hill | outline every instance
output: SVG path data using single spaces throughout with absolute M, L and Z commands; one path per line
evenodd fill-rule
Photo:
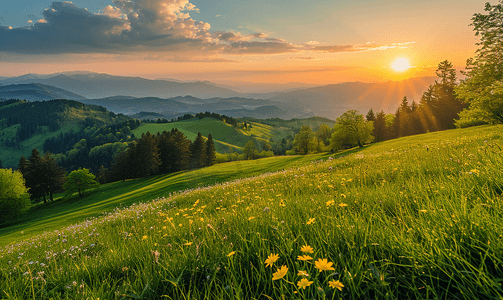
M 32 101 L 43 101 L 57 99 L 80 100 L 85 100 L 86 98 L 71 92 L 65 90 L 51 86 L 38 83 L 32 83 L 28 84 L 17 84 L 2 86 L 0 86 L 0 99 L 8 100 L 13 99 L 25 100 Z
M 257 141 L 263 143 L 278 144 L 284 139 L 293 140 L 294 135 L 297 133 L 302 125 L 307 125 L 311 127 L 315 130 L 322 124 L 327 124 L 332 128 L 336 122 L 323 118 L 314 117 L 305 119 L 294 119 L 287 121 L 280 119 L 271 119 L 265 120 L 249 118 L 242 119 L 251 127 L 246 130 L 240 127 L 235 127 L 222 121 L 211 118 L 195 119 L 162 124 L 143 124 L 132 132 L 135 136 L 140 137 L 142 133 L 148 132 L 155 134 L 164 130 L 169 131 L 174 127 L 185 134 L 192 142 L 200 131 L 206 138 L 210 132 L 215 143 L 216 151 L 220 153 L 229 153 L 229 146 L 235 151 L 241 151 L 241 148 L 252 138 Z
M 26 157 L 30 155 L 32 149 L 36 148 L 42 151 L 45 140 L 67 133 L 78 131 L 88 126 L 101 126 L 123 122 L 131 119 L 123 115 L 117 115 L 108 111 L 102 107 L 91 105 L 85 105 L 79 102 L 70 100 L 55 100 L 38 102 L 13 101 L 4 101 L 0 103 L 0 159 L 5 167 L 16 167 L 22 154 Z
M 2 240 L 17 241 L 0 250 L 0 290 L 6 291 L 10 297 L 21 298 L 43 295 L 54 298 L 113 298 L 119 295 L 135 298 L 183 297 L 224 299 L 241 298 L 324 298 L 457 299 L 460 294 L 466 299 L 499 298 L 503 293 L 500 283 L 503 246 L 500 209 L 502 204 L 503 171 L 499 167 L 503 162 L 500 154 L 502 125 L 439 132 L 378 143 L 343 157 L 311 156 L 284 157 L 217 165 L 199 170 L 105 185 L 83 201 L 66 200 L 65 210 L 46 210 L 25 223 L 1 230 Z M 263 170 L 279 170 L 286 159 L 300 158 L 305 163 L 282 171 L 202 188 L 211 181 L 247 174 L 257 164 Z M 85 219 L 89 214 L 79 216 L 85 222 L 53 231 L 58 226 L 68 222 L 57 214 L 77 218 L 80 212 L 89 212 L 97 218 Z M 108 204 L 122 201 L 137 204 L 114 210 Z M 36 236 L 43 223 L 50 232 Z M 182 192 L 173 192 L 181 188 L 189 188 Z
M 364 115 L 371 108 L 376 112 L 382 109 L 386 113 L 394 113 L 399 105 L 402 98 L 406 96 L 410 101 L 414 100 L 418 103 L 422 94 L 437 78 L 435 77 L 423 77 L 421 78 L 414 78 L 398 82 L 376 83 L 349 82 L 297 90 L 289 92 L 281 93 L 268 99 L 282 104 L 275 104 L 281 109 L 287 109 L 313 115 L 325 117 L 334 120 L 348 110 L 355 109 Z
M 138 97 L 153 97 L 166 98 L 180 96 L 190 95 L 203 98 L 220 97 L 232 97 L 242 95 L 232 90 L 200 82 L 176 82 L 161 80 L 151 80 L 138 77 L 134 77 L 114 76 L 106 74 L 88 72 L 84 73 L 76 73 L 62 73 L 45 76 L 25 76 L 25 78 L 16 77 L 2 80 L 0 83 L 7 84 L 16 83 L 20 84 L 35 83 L 40 83 L 53 86 L 70 91 L 74 93 L 82 95 L 87 98 L 101 98 L 119 95 Z
M 142 111 L 162 114 L 164 118 L 170 119 L 187 114 L 195 114 L 201 112 L 208 111 L 235 117 L 241 117 L 270 118 L 279 117 L 284 118 L 301 117 L 305 115 L 293 110 L 282 110 L 275 106 L 275 102 L 267 100 L 235 97 L 227 98 L 222 98 L 218 97 L 205 99 L 191 96 L 181 96 L 164 99 L 156 97 L 143 97 L 139 98 L 126 96 L 116 96 L 98 99 L 91 99 L 80 101 L 87 104 L 100 105 L 116 113 L 121 113 L 130 115 L 138 113 Z

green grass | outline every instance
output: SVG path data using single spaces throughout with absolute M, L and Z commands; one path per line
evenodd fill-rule
M 0 294 L 7 299 L 87 299 L 161 299 L 494 299 L 502 299 L 503 263 L 503 155 L 502 124 L 428 134 L 375 144 L 333 160 L 321 155 L 267 159 L 240 163 L 240 167 L 224 164 L 200 170 L 104 186 L 86 199 L 99 197 L 99 193 L 109 193 L 108 198 L 87 207 L 81 201 L 79 208 L 88 209 L 123 199 L 136 199 L 135 204 L 80 223 L 22 241 L 18 231 L 17 242 L 0 249 Z M 232 173 L 245 174 L 250 170 L 269 171 L 273 163 L 282 164 L 281 159 L 294 159 L 298 165 L 283 171 L 201 188 L 213 180 L 212 174 L 222 180 L 232 179 Z M 193 188 L 184 192 L 157 194 L 166 198 L 145 201 L 159 191 L 171 192 L 170 185 Z M 282 265 L 289 269 L 282 278 L 277 272 Z M 304 278 L 311 284 L 304 289 L 297 284 Z M 301 251 L 304 245 L 312 246 L 312 253 Z M 298 260 L 300 255 L 309 255 L 313 260 Z M 331 287 L 339 282 L 344 286 L 339 290 Z M 305 271 L 310 277 L 300 276 L 299 271 Z M 184 174 L 192 176 L 191 180 L 183 179 Z M 254 170 L 253 163 L 263 165 Z M 66 218 L 70 214 L 60 212 Z
M 98 216 L 106 212 L 111 212 L 117 207 L 125 207 L 134 203 L 145 202 L 161 197 L 167 197 L 172 193 L 191 188 L 200 187 L 250 176 L 254 176 L 273 171 L 300 166 L 314 160 L 328 157 L 328 153 L 303 156 L 282 156 L 250 161 L 240 161 L 230 162 L 192 171 L 186 171 L 165 175 L 160 175 L 141 179 L 105 184 L 82 199 L 75 198 L 67 199 L 62 199 L 62 195 L 56 195 L 54 202 L 46 204 L 40 203 L 33 206 L 29 213 L 9 226 L 3 225 L 0 229 L 0 247 L 21 239 L 26 239 L 48 231 L 53 231 L 69 225 L 84 221 L 86 218 Z
M 236 128 L 219 120 L 211 118 L 205 118 L 201 119 L 196 119 L 163 124 L 143 124 L 132 132 L 135 136 L 139 137 L 148 131 L 151 133 L 156 134 L 165 130 L 170 131 L 173 127 L 184 133 L 190 141 L 194 141 L 199 131 L 206 138 L 210 132 L 215 143 L 216 151 L 220 153 L 229 152 L 229 147 L 232 147 L 234 151 L 239 150 L 252 138 L 264 142 L 268 141 L 272 137 L 274 141 L 281 141 L 281 139 L 286 138 L 290 131 L 290 129 L 263 124 L 255 122 L 251 122 L 252 126 L 251 130 L 244 130 Z

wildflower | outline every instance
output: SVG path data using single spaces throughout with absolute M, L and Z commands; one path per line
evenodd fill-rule
M 340 207 L 344 207 L 348 206 L 348 205 L 344 203 L 340 203 L 338 206 Z
M 192 242 L 188 242 L 182 245 L 189 246 L 193 244 L 193 242 Z
M 308 245 L 306 245 L 301 248 L 301 252 L 310 253 L 314 253 L 314 249 L 310 246 Z
M 308 273 L 302 270 L 300 270 L 297 275 L 298 276 L 304 276 L 308 277 L 310 275 Z
M 427 210 L 422 209 L 424 210 L 419 210 L 419 212 L 423 213 L 427 213 Z
M 302 278 L 298 283 L 297 281 L 297 286 L 298 284 L 299 288 L 303 288 L 304 289 L 308 286 L 310 286 L 313 282 L 314 281 L 309 281 L 305 278 Z
M 155 262 L 156 263 L 158 263 L 158 261 L 160 253 L 156 250 L 155 251 L 151 251 L 152 256 L 153 255 Z
M 248 218 L 249 221 L 253 220 L 255 217 L 252 216 Z
M 271 253 L 268 257 L 264 263 L 265 263 L 267 268 L 269 266 L 273 267 L 272 266 L 274 263 L 275 262 L 279 259 L 279 255 L 275 254 L 273 254 Z
M 326 204 L 327 207 L 331 206 L 335 204 L 335 201 L 333 200 L 329 200 L 331 201 L 327 201 Z
M 311 218 L 305 223 L 308 225 L 313 224 L 315 222 L 315 218 Z
M 329 281 L 329 285 L 330 287 L 335 289 L 336 288 L 340 291 L 342 291 L 342 289 L 344 286 L 339 280 L 335 281 L 337 280 L 331 280 L 333 281 Z
M 305 261 L 310 260 L 314 259 L 313 258 L 307 255 L 301 255 L 303 256 L 298 256 L 297 259 L 300 260 Z
M 144 240 L 148 238 L 148 235 L 147 237 L 146 235 L 142 237 L 142 240 Z
M 315 266 L 320 272 L 323 270 L 336 270 L 332 267 L 333 263 L 332 262 L 328 262 L 328 260 L 326 259 L 317 259 L 319 260 L 315 262 Z
M 230 257 L 234 255 L 235 253 L 235 251 L 230 252 L 227 256 Z
M 286 274 L 288 270 L 288 266 L 287 268 L 284 264 L 282 267 L 277 270 L 277 272 L 273 273 L 273 277 L 272 280 L 277 280 L 283 278 Z

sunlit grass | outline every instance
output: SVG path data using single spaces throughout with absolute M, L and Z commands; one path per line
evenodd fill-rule
M 168 179 L 152 178 L 150 184 L 137 186 L 138 194 L 131 188 L 123 197 L 139 197 L 136 204 L 61 230 L 34 237 L 27 241 L 12 244 L 0 250 L 0 292 L 3 298 L 70 298 L 223 299 L 500 299 L 503 295 L 501 284 L 503 277 L 503 198 L 503 142 L 501 125 L 430 134 L 372 145 L 342 158 L 330 159 L 326 156 L 282 171 L 207 187 L 196 188 L 147 202 L 139 203 L 155 191 L 164 189 Z M 205 168 L 192 175 L 198 179 L 211 174 L 211 168 Z M 253 166 L 242 164 L 243 174 Z

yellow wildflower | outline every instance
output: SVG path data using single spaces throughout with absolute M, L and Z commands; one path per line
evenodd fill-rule
M 310 253 L 314 253 L 314 249 L 310 246 L 308 245 L 304 245 L 300 250 L 302 251 L 300 252 Z
M 333 200 L 329 200 L 331 201 L 327 201 L 326 204 L 327 207 L 331 206 L 335 204 L 335 201 Z
M 297 286 L 298 284 L 299 288 L 303 288 L 304 289 L 308 286 L 310 286 L 313 282 L 314 281 L 309 281 L 305 278 L 302 278 L 298 283 L 297 281 Z
M 234 255 L 235 253 L 235 251 L 230 252 L 227 256 L 230 257 Z
M 281 268 L 277 269 L 277 272 L 273 273 L 273 276 L 272 280 L 277 280 L 283 278 L 286 274 L 288 270 L 288 266 L 287 268 L 284 264 Z
M 298 256 L 298 258 L 296 259 L 304 261 L 310 260 L 314 259 L 313 258 L 307 255 L 301 255 L 303 256 Z
M 298 276 L 304 276 L 308 277 L 310 275 L 308 273 L 302 270 L 300 270 L 297 275 Z
M 340 291 L 342 291 L 342 289 L 344 286 L 339 280 L 335 281 L 337 280 L 331 280 L 333 281 L 329 281 L 329 283 L 330 287 L 335 289 L 336 288 Z
M 255 217 L 252 216 L 248 218 L 249 221 L 253 220 Z
M 275 254 L 273 254 L 271 253 L 268 257 L 264 263 L 265 263 L 267 268 L 269 266 L 273 267 L 272 266 L 274 263 L 275 262 L 279 259 L 279 255 Z
M 189 246 L 193 244 L 193 242 L 188 242 L 183 245 L 188 246 Z
M 348 206 L 348 205 L 344 203 L 340 203 L 338 206 L 340 207 L 344 207 Z
M 147 237 L 146 235 L 142 237 L 142 240 L 144 240 L 148 238 L 148 235 Z
M 315 268 L 319 269 L 320 273 L 323 270 L 336 270 L 332 267 L 333 263 L 332 262 L 328 262 L 328 260 L 326 259 L 317 259 L 319 260 L 315 262 Z
M 311 218 L 305 223 L 308 225 L 313 224 L 315 222 L 315 218 Z

